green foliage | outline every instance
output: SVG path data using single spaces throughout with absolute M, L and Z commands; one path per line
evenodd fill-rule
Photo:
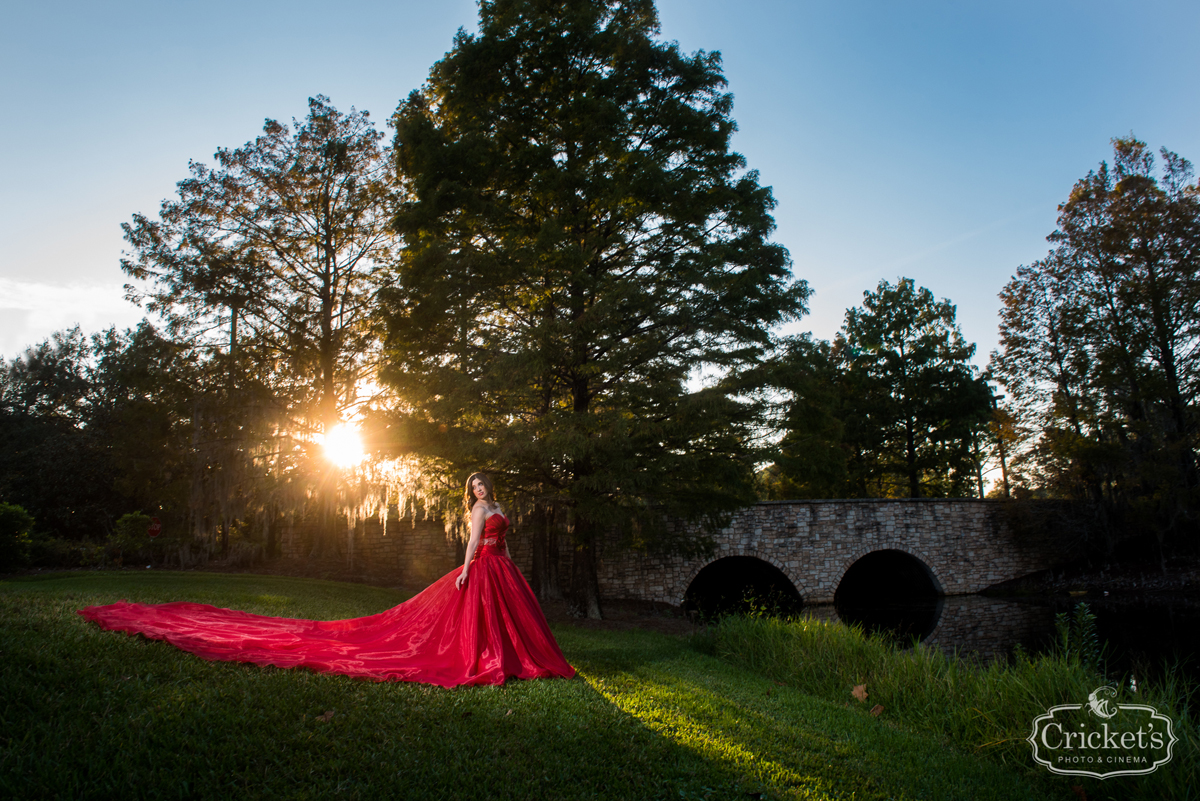
M 133 559 L 149 551 L 152 541 L 148 534 L 148 529 L 151 523 L 151 517 L 140 512 L 132 512 L 124 515 L 116 521 L 113 532 L 108 539 L 109 547 L 116 550 L 121 559 Z
M 903 277 L 894 285 L 882 280 L 874 292 L 865 292 L 863 306 L 849 309 L 842 329 L 832 344 L 803 337 L 788 341 L 786 354 L 775 369 L 776 383 L 790 395 L 775 476 L 766 488 L 771 497 L 966 497 L 979 492 L 980 446 L 992 417 L 992 397 L 988 385 L 969 361 L 975 347 L 965 342 L 955 320 L 955 307 L 947 300 L 936 301 L 930 291 Z
M 1009 392 L 1020 435 L 1014 470 L 1022 491 L 1090 502 L 1101 508 L 1109 522 L 1094 529 L 1092 548 L 1110 549 L 1121 535 L 1147 533 L 1158 539 L 1160 556 L 1167 539 L 1184 548 L 1194 547 L 1200 480 L 1195 457 L 1198 431 L 1196 411 L 1200 377 L 1200 199 L 1190 162 L 1162 149 L 1160 169 L 1147 145 L 1131 137 L 1113 139 L 1113 160 L 1079 180 L 1059 209 L 1058 228 L 1049 238 L 1054 248 L 1045 258 L 1020 268 L 1001 294 L 1001 349 L 992 355 L 993 372 Z
M 1055 625 L 1059 654 L 1065 659 L 1077 661 L 1088 669 L 1103 674 L 1103 646 L 1098 635 L 1095 616 L 1086 603 L 1081 602 L 1076 605 L 1073 613 L 1062 612 L 1055 614 Z
M 86 540 L 71 540 L 35 533 L 30 546 L 30 566 L 45 569 L 104 568 L 110 562 L 107 545 Z
M 729 144 L 735 125 L 717 53 L 687 54 L 661 40 L 652 2 L 510 2 L 481 3 L 479 35 L 460 32 L 450 53 L 432 69 L 427 86 L 402 103 L 395 116 L 397 171 L 412 191 L 394 219 L 405 243 L 396 283 L 381 293 L 387 363 L 383 376 L 408 405 L 385 421 L 395 445 L 446 460 L 462 473 L 482 466 L 500 474 L 508 490 L 533 502 L 568 509 L 579 577 L 576 590 L 595 590 L 595 541 L 606 531 L 623 530 L 627 544 L 649 549 L 686 550 L 698 544 L 672 536 L 663 521 L 669 515 L 713 524 L 754 496 L 752 468 L 764 410 L 759 366 L 772 348 L 772 327 L 803 314 L 808 286 L 790 278 L 788 252 L 772 240 L 774 198 Z M 588 614 L 600 613 L 590 596 Z
M 23 567 L 28 563 L 30 556 L 31 537 L 34 524 L 33 518 L 21 506 L 5 502 L 0 502 L 0 572 Z
M 17 798 L 51 797 L 328 798 L 666 799 L 747 798 L 828 800 L 966 798 L 990 801 L 1051 798 L 1036 781 L 925 734 L 912 733 L 836 702 L 829 702 L 701 652 L 682 639 L 646 632 L 555 627 L 555 634 L 580 677 L 573 680 L 513 681 L 502 687 L 439 688 L 414 684 L 364 682 L 303 671 L 206 662 L 160 642 L 101 630 L 76 616 L 78 607 L 125 598 L 141 602 L 184 600 L 306 619 L 335 619 L 378 613 L 403 599 L 395 590 L 275 577 L 145 571 L 63 576 L 0 583 L 0 681 L 7 704 L 0 706 L 0 795 Z
M 92 346 L 78 328 L 56 334 L 0 367 L 0 496 L 25 508 L 34 517 L 41 532 L 81 540 L 97 530 L 104 531 L 122 505 L 122 499 L 113 486 L 115 468 L 107 448 L 106 431 L 90 424 L 103 403 L 92 386 Z
M 167 317 L 172 331 L 197 344 L 222 345 L 250 360 L 281 398 L 288 397 L 290 412 L 314 425 L 335 420 L 355 402 L 355 388 L 373 337 L 365 324 L 381 264 L 388 260 L 390 239 L 386 226 L 391 190 L 387 181 L 387 154 L 367 112 L 339 113 L 324 96 L 310 97 L 308 117 L 289 126 L 267 119 L 261 137 L 235 150 L 218 149 L 215 170 L 195 161 L 190 164 L 191 177 L 179 183 L 178 199 L 163 201 L 157 221 L 140 214 L 122 228 L 133 250 L 121 264 L 125 272 L 142 283 L 130 293 Z
M 901 279 L 893 286 L 882 280 L 875 292 L 865 293 L 862 308 L 850 308 L 836 344 L 843 352 L 855 403 L 854 414 L 862 456 L 861 467 L 865 484 L 880 487 L 884 496 L 961 496 L 979 489 L 975 475 L 978 465 L 971 446 L 985 427 L 993 405 L 990 390 L 969 361 L 976 347 L 965 342 L 955 320 L 955 308 L 948 300 L 936 301 L 928 288 L 917 289 L 912 279 Z
M 78 329 L 58 333 L 10 362 L 0 372 L 0 493 L 24 506 L 35 518 L 39 531 L 50 537 L 79 542 L 104 540 L 117 517 L 137 507 L 150 508 L 182 525 L 189 496 L 197 368 L 188 356 L 145 321 L 135 329 L 122 332 L 111 329 L 86 339 Z
M 805 335 L 785 341 L 786 352 L 779 362 L 777 382 L 789 395 L 783 424 L 785 431 L 773 469 L 765 475 L 764 496 L 773 499 L 854 497 L 855 491 L 850 473 L 854 451 L 847 434 L 855 425 L 851 415 L 845 372 L 829 342 Z
M 129 294 L 166 318 L 170 334 L 198 363 L 196 391 L 186 414 L 194 428 L 192 471 L 174 475 L 188 481 L 191 522 L 210 520 L 223 532 L 220 548 L 228 549 L 228 531 L 238 521 L 260 523 L 282 513 L 313 516 L 325 522 L 317 547 L 330 550 L 338 489 L 314 439 L 360 408 L 363 379 L 373 378 L 377 341 L 369 321 L 394 238 L 388 227 L 394 192 L 387 149 L 366 112 L 340 113 L 324 96 L 309 98 L 308 116 L 289 125 L 267 119 L 261 136 L 237 149 L 218 149 L 214 168 L 192 161 L 189 177 L 179 183 L 177 197 L 163 201 L 156 219 L 138 213 L 123 228 L 131 249 L 121 266 L 137 282 Z
M 96 403 L 87 427 L 101 434 L 113 472 L 112 488 L 127 500 L 124 510 L 149 509 L 175 527 L 183 528 L 192 499 L 193 479 L 200 469 L 197 445 L 204 390 L 209 378 L 194 352 L 145 323 L 135 329 L 119 332 L 112 328 L 92 337 L 92 366 L 88 376 Z M 115 508 L 110 513 L 114 519 L 120 516 Z

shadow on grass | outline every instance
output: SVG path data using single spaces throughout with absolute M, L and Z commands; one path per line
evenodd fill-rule
M 631 636 L 623 649 L 617 636 L 598 647 L 574 641 L 570 631 L 560 637 L 583 677 L 611 702 L 659 734 L 680 743 L 702 757 L 708 765 L 732 771 L 782 797 L 806 798 L 847 797 L 859 798 L 1022 799 L 1043 797 L 1043 789 L 1021 774 L 971 755 L 959 753 L 942 741 L 894 726 L 889 720 L 870 716 L 865 709 L 828 703 L 700 652 L 683 641 L 646 635 Z M 620 653 L 624 650 L 640 656 L 631 658 Z

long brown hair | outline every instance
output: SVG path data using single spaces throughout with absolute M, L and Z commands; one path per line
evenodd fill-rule
M 464 504 L 465 516 L 470 519 L 473 506 L 479 499 L 473 494 L 473 482 L 478 479 L 487 491 L 484 500 L 490 507 L 499 507 L 495 500 L 494 493 L 494 485 L 489 476 L 482 472 L 475 472 L 466 480 L 464 496 Z

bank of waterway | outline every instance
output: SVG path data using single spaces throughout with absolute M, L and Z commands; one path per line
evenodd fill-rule
M 1200 687 L 1200 650 L 1195 633 L 1200 630 L 1200 592 L 1123 593 L 1111 591 L 1094 594 L 1006 597 L 975 595 L 941 597 L 930 603 L 891 603 L 856 607 L 808 606 L 805 612 L 819 618 L 862 624 L 864 628 L 887 633 L 904 642 L 915 639 L 973 660 L 1009 659 L 1018 647 L 1033 655 L 1052 649 L 1056 638 L 1055 616 L 1060 612 L 1073 612 L 1079 603 L 1086 603 L 1095 616 L 1097 633 L 1104 649 L 1105 672 L 1114 680 L 1161 681 L 1169 674 Z

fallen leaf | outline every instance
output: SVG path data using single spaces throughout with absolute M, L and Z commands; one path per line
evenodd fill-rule
M 508 709 L 506 713 L 506 716 L 512 715 L 513 714 L 513 710 L 512 709 Z
M 466 711 L 462 713 L 461 718 L 465 719 L 471 716 L 474 713 L 471 711 Z
M 870 711 L 870 715 L 877 717 L 882 713 L 884 709 L 882 705 L 876 704 Z
M 868 696 L 865 683 L 855 686 L 852 691 L 852 694 L 857 700 L 865 702 Z
M 1077 795 L 1080 801 L 1087 801 L 1087 796 L 1085 791 L 1083 787 L 1079 785 L 1076 785 L 1071 788 L 1073 792 Z
M 324 722 L 328 722 L 335 714 L 335 710 L 329 710 L 321 715 L 317 716 L 316 720 L 320 720 Z

